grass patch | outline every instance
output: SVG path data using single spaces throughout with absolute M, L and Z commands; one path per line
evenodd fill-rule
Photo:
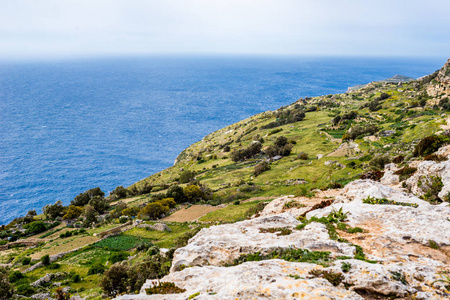
M 363 203 L 368 204 L 377 205 L 375 204 L 384 205 L 397 205 L 411 207 L 417 208 L 418 206 L 418 204 L 412 203 L 398 202 L 391 200 L 389 200 L 385 198 L 380 198 L 382 199 L 371 197 L 370 196 L 365 199 L 363 199 Z
M 116 235 L 118 236 L 113 236 L 100 241 L 94 244 L 93 243 L 93 247 L 102 248 L 110 250 L 128 250 L 136 247 L 139 243 L 146 242 L 150 241 L 150 240 L 146 238 L 133 236 L 129 235 Z
M 167 233 L 166 231 L 162 232 L 153 230 L 154 231 L 150 231 L 144 228 L 140 228 L 136 227 L 123 233 L 123 235 L 128 236 L 150 240 L 156 245 L 162 248 L 170 248 L 174 246 L 174 240 L 184 235 L 185 233 L 190 231 L 189 227 L 189 223 L 170 223 L 169 225 L 172 231 Z
M 239 205 L 228 205 L 227 207 L 211 212 L 199 219 L 199 221 L 204 222 L 213 222 L 228 223 L 232 223 L 240 221 L 247 219 L 246 212 L 251 209 L 257 207 L 260 202 L 263 202 L 267 200 L 258 200 L 256 201 L 246 202 Z

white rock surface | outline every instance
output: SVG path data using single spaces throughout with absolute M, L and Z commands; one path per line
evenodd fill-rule
M 328 215 L 333 209 L 337 210 L 341 208 L 344 212 L 348 212 L 346 223 L 353 227 L 370 227 L 375 225 L 379 228 L 380 236 L 400 243 L 404 243 L 413 241 L 428 246 L 431 239 L 441 246 L 450 246 L 450 215 L 450 207 L 447 205 L 420 205 L 416 208 L 396 205 L 379 205 L 363 204 L 355 202 L 352 203 L 334 204 L 328 207 L 310 212 L 306 215 L 307 219 L 313 216 L 320 217 Z
M 318 223 L 313 223 L 305 227 L 304 230 L 294 230 L 290 235 L 277 235 L 277 233 L 261 233 L 259 228 L 278 228 L 282 227 L 293 228 L 301 223 L 291 215 L 286 213 L 277 215 L 257 218 L 232 224 L 221 225 L 208 228 L 203 228 L 197 235 L 190 239 L 188 245 L 175 251 L 172 265 L 171 272 L 177 271 L 181 265 L 190 266 L 203 266 L 212 265 L 219 266 L 233 262 L 233 260 L 244 254 L 255 253 L 259 251 L 262 253 L 267 253 L 276 249 L 292 247 L 317 251 L 330 251 L 335 255 L 354 256 L 355 248 L 345 243 L 340 243 L 333 240 L 329 240 L 329 235 L 325 225 Z
M 152 281 L 147 281 L 142 288 L 140 295 L 119 297 L 118 299 L 178 299 L 183 300 L 196 293 L 201 293 L 194 299 L 212 299 L 216 300 L 241 299 L 346 299 L 364 299 L 354 292 L 341 287 L 335 287 L 326 280 L 321 278 L 316 278 L 308 274 L 311 270 L 322 267 L 313 264 L 288 262 L 281 260 L 269 260 L 257 262 L 249 262 L 233 267 L 224 267 L 210 266 L 189 268 L 179 272 L 171 273 L 160 280 L 173 282 L 179 287 L 187 290 L 181 294 L 145 296 L 145 288 L 152 286 Z M 288 275 L 301 276 L 299 280 Z
M 423 195 L 424 193 L 419 182 L 419 181 L 426 182 L 426 178 L 430 178 L 432 176 L 437 176 L 441 178 L 443 185 L 442 191 L 438 195 L 442 200 L 450 191 L 450 161 L 446 161 L 438 163 L 431 161 L 422 161 L 417 166 L 417 170 L 410 178 L 405 181 L 408 187 L 414 194 L 419 195 Z
M 398 189 L 393 188 L 372 180 L 357 180 L 347 184 L 343 190 L 342 195 L 338 198 L 342 202 L 353 202 L 362 203 L 362 200 L 370 196 L 370 197 L 379 198 L 379 199 L 384 198 L 398 202 L 413 203 L 426 206 L 431 204 L 411 194 L 405 193 Z

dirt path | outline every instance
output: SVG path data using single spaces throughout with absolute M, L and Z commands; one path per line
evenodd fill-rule
M 165 218 L 161 219 L 161 221 L 180 222 L 188 222 L 196 220 L 210 212 L 220 209 L 221 208 L 217 206 L 197 205 L 193 205 L 188 208 L 182 208 L 171 215 Z

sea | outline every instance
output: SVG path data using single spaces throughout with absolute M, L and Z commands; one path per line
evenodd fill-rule
M 384 79 L 399 74 L 416 78 L 433 72 L 444 64 L 445 58 L 386 58 L 238 56 L 152 56 L 136 57 L 91 58 L 51 61 L 0 61 L 0 224 L 5 224 L 33 209 L 40 213 L 43 206 L 60 200 L 66 205 L 79 193 L 98 186 L 107 194 L 119 185 L 128 186 L 154 173 L 171 166 L 181 151 L 211 132 L 260 112 L 273 110 L 296 101 L 300 98 L 344 92 L 351 86 Z

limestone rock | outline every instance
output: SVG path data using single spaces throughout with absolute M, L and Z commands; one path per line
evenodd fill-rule
M 291 234 L 287 235 L 277 235 L 277 233 L 261 233 L 260 228 L 292 228 L 301 223 L 288 213 L 278 215 L 262 217 L 236 223 L 217 226 L 212 226 L 208 228 L 203 228 L 197 235 L 190 239 L 188 245 L 175 251 L 171 271 L 172 272 L 179 270 L 181 265 L 190 266 L 199 266 L 214 265 L 218 266 L 233 262 L 233 260 L 244 254 L 255 253 L 259 251 L 265 253 L 281 248 L 283 249 L 291 247 L 311 250 L 314 251 L 330 251 L 335 256 L 343 255 L 353 257 L 356 248 L 348 244 L 335 241 L 329 239 L 329 235 L 325 225 L 317 223 L 310 224 L 302 230 L 293 230 Z
M 450 217 L 450 207 L 447 205 L 420 205 L 416 208 L 397 205 L 375 205 L 352 202 L 353 203 L 334 204 L 328 207 L 310 212 L 306 215 L 307 219 L 313 216 L 320 217 L 328 215 L 333 209 L 337 210 L 341 208 L 344 212 L 348 212 L 347 219 L 347 224 L 353 227 L 360 227 L 370 232 L 365 236 L 365 240 L 376 239 L 393 242 L 400 247 L 413 243 L 418 243 L 428 247 L 430 239 L 440 246 L 450 246 L 450 223 L 448 220 Z M 390 253 L 385 252 L 379 257 L 385 257 L 396 252 L 392 245 L 386 244 Z M 383 249 L 372 246 L 369 248 L 374 248 L 374 254 Z M 408 254 L 406 249 L 404 255 Z
M 362 203 L 362 200 L 370 196 L 370 197 L 379 198 L 379 199 L 384 198 L 398 202 L 415 203 L 421 205 L 430 205 L 427 201 L 422 200 L 415 196 L 401 191 L 401 190 L 390 187 L 378 182 L 370 180 L 357 180 L 347 184 L 343 190 L 342 194 L 339 198 L 341 202 L 355 202 Z
M 170 227 L 166 224 L 162 223 L 155 223 L 152 227 L 153 230 L 160 231 L 165 231 L 169 232 L 171 231 Z
M 45 300 L 43 299 L 54 299 L 52 298 L 51 298 L 51 294 L 49 293 L 38 293 L 33 295 L 30 297 L 33 299 Z
M 248 262 L 234 267 L 223 267 L 211 266 L 187 268 L 182 271 L 169 274 L 160 280 L 173 282 L 177 286 L 186 290 L 183 294 L 160 295 L 145 296 L 145 289 L 153 285 L 151 281 L 147 281 L 142 288 L 140 294 L 135 296 L 122 296 L 117 299 L 176 299 L 183 300 L 196 293 L 200 293 L 195 299 L 231 300 L 238 299 L 332 299 L 364 300 L 361 296 L 350 290 L 346 290 L 343 286 L 335 287 L 326 280 L 321 278 L 316 278 L 308 274 L 311 270 L 319 267 L 313 264 L 288 262 L 276 259 L 257 262 Z
M 450 145 L 446 145 L 448 146 L 441 147 L 436 153 L 437 155 L 444 156 L 448 158 L 450 158 Z M 447 123 L 449 123 L 450 119 L 447 119 Z
M 63 273 L 49 273 L 35 281 L 29 284 L 34 287 L 38 287 L 50 282 L 54 281 L 52 280 L 57 280 L 62 279 L 67 275 Z
M 417 170 L 411 177 L 406 180 L 406 183 L 409 189 L 415 194 L 420 196 L 424 194 L 424 182 L 427 182 L 427 178 L 431 178 L 433 176 L 437 176 L 441 178 L 443 185 L 442 190 L 438 195 L 442 200 L 450 191 L 450 161 L 444 161 L 439 163 L 432 161 L 422 161 L 417 166 Z

